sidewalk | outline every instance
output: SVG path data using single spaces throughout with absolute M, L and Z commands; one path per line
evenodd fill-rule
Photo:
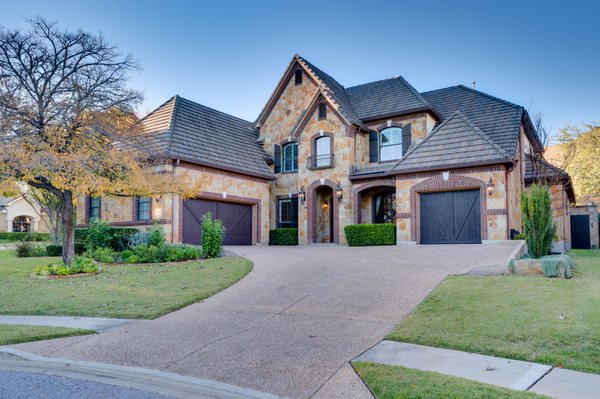
M 98 318 L 92 317 L 74 317 L 52 316 L 20 316 L 0 315 L 0 324 L 10 324 L 29 325 L 44 326 L 63 327 L 81 329 L 94 330 L 98 332 L 103 332 L 113 328 L 119 327 L 124 325 L 143 321 L 144 320 L 124 319 Z
M 522 391 L 529 391 L 550 396 L 559 399 L 600 399 L 600 375 L 555 368 L 551 366 L 541 364 L 469 353 L 458 351 L 390 341 L 383 341 L 353 360 L 377 363 L 395 366 L 402 366 L 427 371 L 431 371 Z

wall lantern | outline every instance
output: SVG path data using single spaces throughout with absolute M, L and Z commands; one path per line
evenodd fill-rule
M 324 210 L 328 209 L 329 203 L 328 205 L 328 201 L 323 201 L 322 206 L 322 207 Z
M 340 184 L 338 183 L 335 191 L 337 196 L 338 200 L 341 200 L 343 196 L 343 190 Z
M 494 189 L 494 185 L 492 181 L 491 176 L 486 186 L 487 188 L 487 192 L 490 197 L 493 193 Z
M 301 185 L 300 191 L 298 193 L 298 197 L 300 201 L 301 204 L 304 204 L 306 196 L 305 190 L 303 185 L 302 187 Z

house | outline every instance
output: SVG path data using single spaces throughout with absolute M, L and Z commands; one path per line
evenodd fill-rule
M 21 196 L 13 197 L 0 197 L 0 232 L 48 232 L 47 215 L 42 211 L 38 205 L 33 205 L 28 202 Z
M 195 198 L 187 199 L 166 195 L 149 198 L 79 198 L 77 221 L 80 226 L 86 225 L 91 217 L 100 217 L 115 225 L 147 227 L 154 224 L 162 224 L 170 240 L 199 244 L 201 215 L 209 211 L 224 222 L 227 228 L 226 244 L 250 244 L 267 243 L 270 228 L 298 227 L 300 243 L 345 243 L 344 226 L 356 223 L 392 223 L 396 225 L 397 244 L 476 243 L 505 240 L 522 228 L 520 213 L 520 195 L 526 186 L 526 156 L 544 151 L 527 111 L 521 106 L 463 86 L 457 86 L 421 93 L 400 76 L 347 88 L 299 55 L 294 55 L 256 121 L 249 122 L 176 96 L 170 99 L 142 120 L 144 128 L 151 136 L 147 143 L 151 152 L 168 159 L 162 172 L 172 174 L 187 173 L 191 180 L 202 179 L 204 189 Z

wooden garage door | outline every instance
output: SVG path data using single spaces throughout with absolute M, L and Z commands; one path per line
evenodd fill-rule
M 573 249 L 591 249 L 590 224 L 589 215 L 571 215 L 570 219 L 571 223 L 571 243 Z
M 425 244 L 481 243 L 480 190 L 468 190 L 466 191 L 458 191 L 420 194 L 420 243 Z
M 213 217 L 222 221 L 227 230 L 224 240 L 224 245 L 252 245 L 252 206 L 248 205 L 217 201 L 193 199 L 183 201 L 183 233 L 182 242 L 190 244 L 201 245 L 201 220 L 203 215 L 209 212 L 212 213 Z

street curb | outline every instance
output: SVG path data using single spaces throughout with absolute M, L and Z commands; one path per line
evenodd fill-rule
M 181 398 L 247 399 L 286 399 L 277 395 L 253 390 L 224 383 L 150 369 L 93 362 L 46 357 L 12 348 L 0 347 L 0 367 L 3 360 L 26 367 L 46 368 L 50 371 L 57 368 L 51 366 L 64 366 L 70 374 L 77 373 L 82 374 L 81 379 L 85 379 L 86 375 L 94 381 L 170 395 Z M 27 362 L 37 362 L 28 366 Z

